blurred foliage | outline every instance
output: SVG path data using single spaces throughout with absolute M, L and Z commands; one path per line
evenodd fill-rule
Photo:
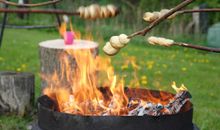
M 77 25 L 77 28 L 83 28 L 86 30 L 90 30 L 97 26 L 103 30 L 110 28 L 113 30 L 127 30 L 123 33 L 134 32 L 144 27 L 148 24 L 142 20 L 143 13 L 147 11 L 158 11 L 164 8 L 171 8 L 184 0 L 171 0 L 173 1 L 167 0 L 110 0 L 112 1 L 106 0 L 63 0 L 59 5 L 58 3 L 58 8 L 70 11 L 75 11 L 80 6 L 86 6 L 95 3 L 97 3 L 101 5 L 112 4 L 116 5 L 120 7 L 121 13 L 116 17 L 111 19 L 99 20 L 93 21 L 80 19 L 78 16 L 72 16 L 72 20 L 75 26 Z M 186 14 L 177 17 L 172 20 L 166 21 L 161 24 L 150 33 L 155 34 L 166 35 L 168 34 L 174 36 L 185 33 L 191 33 L 191 31 L 187 31 L 187 27 L 192 21 L 192 14 Z M 47 25 L 56 24 L 56 20 L 54 15 L 31 14 L 29 17 L 23 20 L 19 19 L 17 14 L 10 14 L 8 20 L 8 24 L 29 25 Z M 209 1 L 205 0 L 198 0 L 193 3 L 186 8 L 195 8 L 193 7 L 206 4 L 207 8 L 213 8 L 220 7 L 220 0 L 213 0 Z M 208 13 L 209 17 L 207 19 L 210 27 L 211 26 L 219 21 L 220 21 L 220 13 Z M 47 0 L 30 0 L 34 3 L 44 2 Z M 52 6 L 44 6 L 43 8 L 52 8 Z M 11 0 L 15 2 L 19 0 L 17 0 Z M 3 17 L 0 17 L 0 21 L 1 19 Z
M 164 8 L 171 8 L 178 4 L 184 0 L 171 0 L 173 1 L 167 0 L 110 0 L 112 1 L 106 0 L 63 0 L 60 7 L 61 8 L 69 10 L 74 10 L 78 8 L 76 7 L 89 5 L 95 3 L 97 3 L 103 5 L 111 3 L 120 7 L 121 11 L 120 15 L 114 19 L 101 20 L 101 23 L 109 26 L 112 25 L 114 26 L 117 25 L 121 28 L 129 28 L 132 30 L 136 30 L 143 27 L 147 25 L 143 22 L 142 17 L 144 12 L 149 11 L 155 11 L 160 10 Z M 175 19 L 167 22 L 159 27 L 159 29 L 155 29 L 154 32 L 161 32 L 160 28 L 163 26 L 164 30 L 168 30 L 171 34 L 184 33 L 185 26 L 187 26 L 192 20 L 192 15 L 181 15 L 183 16 L 179 16 Z M 205 5 L 209 8 L 220 7 L 220 0 L 213 0 L 209 1 L 205 0 L 198 0 L 193 3 L 186 8 L 192 8 L 196 6 Z M 220 20 L 220 13 L 209 13 L 209 19 L 208 19 L 210 26 Z M 85 23 L 83 26 L 87 23 L 82 21 L 84 20 L 78 19 L 76 17 L 76 22 L 77 24 L 82 23 L 80 24 Z M 167 31 L 163 32 L 167 33 Z M 91 23 L 88 24 L 91 25 Z

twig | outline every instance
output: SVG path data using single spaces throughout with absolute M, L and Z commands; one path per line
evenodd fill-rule
M 174 13 L 174 14 L 167 18 L 168 19 L 172 19 L 176 17 L 178 15 L 187 13 L 191 13 L 204 12 L 220 12 L 220 8 L 210 8 L 208 9 L 193 9 L 181 10 Z M 143 17 L 143 19 L 147 22 L 151 23 L 156 20 L 158 19 L 165 14 L 171 10 L 167 9 L 162 9 L 159 13 L 158 11 L 156 12 L 146 12 Z
M 178 11 L 173 15 L 178 15 L 182 14 L 191 13 L 204 12 L 220 12 L 220 8 L 213 8 L 211 9 L 198 9 L 194 10 L 196 9 L 191 10 L 191 9 Z
M 20 25 L 22 26 L 18 25 L 5 25 L 6 28 L 21 29 L 38 29 L 49 28 L 53 28 L 57 26 L 55 25 L 40 25 L 30 26 L 32 25 L 28 26 L 24 26 Z M 1 24 L 0 24 L 1 27 L 3 25 Z
M 49 9 L 51 10 L 32 9 L 30 9 L 24 8 L 16 9 L 0 8 L 0 14 L 1 12 L 12 13 L 20 13 L 22 14 L 27 13 L 50 14 L 67 15 L 80 15 L 81 18 L 88 19 L 98 19 L 114 17 L 118 15 L 119 13 L 119 9 L 116 7 L 112 5 L 102 6 L 102 9 L 101 9 L 99 5 L 89 5 L 91 6 L 83 7 L 84 9 L 80 11 L 81 10 L 73 12 L 61 10 L 53 9 L 54 10 Z M 98 11 L 96 7 L 96 6 L 98 6 Z M 104 7 L 104 10 L 101 10 L 103 9 Z M 100 15 L 103 14 L 105 15 Z M 98 12 L 100 13 L 97 13 Z
M 24 9 L 10 9 L 0 8 L 0 12 L 13 13 L 31 13 L 46 14 L 53 14 L 68 15 L 80 15 L 80 13 L 78 12 L 71 12 L 60 10 L 38 10 Z
M 62 0 L 54 0 L 46 2 L 39 3 L 33 4 L 19 4 L 14 2 L 10 2 L 5 0 L 0 0 L 0 3 L 4 3 L 4 4 L 13 6 L 22 7 L 32 7 L 43 6 L 57 3 L 61 1 Z
M 184 47 L 189 48 L 200 50 L 211 52 L 213 52 L 220 53 L 220 49 L 218 48 L 213 48 L 207 47 L 196 45 L 184 43 L 176 43 L 178 42 L 172 44 L 175 46 L 180 46 Z
M 184 1 L 172 9 L 166 14 L 150 24 L 149 26 L 142 30 L 134 33 L 128 36 L 128 38 L 132 38 L 138 35 L 140 35 L 144 36 L 152 29 L 166 19 L 170 16 L 174 14 L 176 12 L 185 7 L 191 3 L 195 1 L 196 0 L 186 0 Z
M 152 45 L 158 45 L 168 47 L 175 46 L 179 46 L 189 48 L 200 50 L 212 52 L 220 53 L 220 48 L 214 48 L 202 46 L 196 45 L 185 43 L 179 42 L 175 42 L 174 40 L 161 37 L 158 37 L 152 36 L 148 38 L 148 43 Z

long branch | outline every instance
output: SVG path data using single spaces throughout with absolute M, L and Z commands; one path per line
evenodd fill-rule
M 33 4 L 19 4 L 14 2 L 10 2 L 5 0 L 0 0 L 0 3 L 4 3 L 4 4 L 13 6 L 22 7 L 32 7 L 43 6 L 57 3 L 61 1 L 62 0 L 54 0 L 46 2 L 39 3 Z
M 193 49 L 206 51 L 220 53 L 220 48 L 214 48 L 208 47 L 197 45 L 180 42 L 177 42 L 171 39 L 164 38 L 162 37 L 158 37 L 152 36 L 148 38 L 148 43 L 152 45 L 158 45 L 168 47 L 175 46 L 179 46 L 188 48 L 192 48 Z
M 196 0 L 186 0 L 184 1 L 172 9 L 166 14 L 153 22 L 147 27 L 144 29 L 140 31 L 134 33 L 128 36 L 128 38 L 132 38 L 138 35 L 140 35 L 144 36 L 152 29 L 166 19 L 170 16 L 174 14 L 176 12 L 180 10 L 185 7 L 191 3 L 195 1 Z
M 176 11 L 176 15 L 181 14 L 190 13 L 203 12 L 220 12 L 220 8 L 211 8 L 209 9 L 193 9 L 181 10 L 177 12 Z
M 13 13 L 31 13 L 46 14 L 53 14 L 68 15 L 80 15 L 80 13 L 78 12 L 71 12 L 60 10 L 38 10 L 34 9 L 36 10 L 28 9 L 10 9 L 0 8 L 0 12 Z
M 190 48 L 198 50 L 202 50 L 204 51 L 213 52 L 220 53 L 220 48 L 214 48 L 202 46 L 190 44 L 185 43 L 181 43 L 175 42 L 177 43 L 173 43 L 173 45 L 178 46 L 187 47 L 185 48 Z

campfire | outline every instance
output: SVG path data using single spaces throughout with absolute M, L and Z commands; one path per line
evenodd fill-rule
M 152 90 L 138 86 L 127 86 L 124 78 L 114 72 L 114 67 L 112 66 L 110 58 L 102 57 L 98 55 L 98 44 L 92 41 L 91 35 L 83 37 L 80 32 L 74 31 L 74 32 L 70 21 L 70 31 L 67 31 L 67 25 L 63 24 L 60 29 L 60 33 L 63 39 L 47 41 L 40 43 L 41 66 L 43 94 L 38 100 L 39 103 L 38 122 L 39 127 L 43 130 L 59 130 L 63 129 L 68 130 L 108 130 L 112 129 L 117 130 L 135 130 L 133 129 L 144 130 L 148 129 L 153 130 L 167 130 L 171 129 L 180 130 L 194 130 L 194 126 L 192 122 L 192 112 L 193 112 L 190 93 L 184 85 L 177 87 L 174 81 L 172 88 L 176 91 L 176 95 L 168 92 Z
M 94 55 L 91 49 L 85 48 L 83 45 L 83 42 L 89 42 L 80 40 L 82 35 L 78 32 L 73 32 L 72 24 L 70 27 L 70 32 L 67 31 L 67 26 L 64 22 L 60 29 L 60 33 L 64 38 L 64 42 L 69 44 L 63 46 L 72 46 L 72 48 L 66 49 L 58 55 L 58 61 L 60 65 L 51 75 L 47 75 L 43 74 L 43 78 L 47 83 L 47 87 L 43 90 L 43 94 L 48 96 L 56 105 L 56 111 L 75 115 L 88 116 L 141 116 L 148 115 L 155 116 L 176 114 L 180 112 L 185 104 L 189 102 L 191 97 L 186 87 L 183 85 L 179 88 L 173 83 L 172 87 L 176 90 L 177 94 L 175 95 L 169 94 L 165 94 L 162 92 L 157 93 L 161 96 L 158 97 L 152 94 L 140 92 L 140 94 L 143 93 L 142 96 L 136 97 L 138 88 L 132 88 L 135 93 L 131 93 L 128 91 L 126 91 L 125 80 L 121 77 L 115 74 L 114 68 L 111 64 L 110 58 L 104 58 L 100 56 Z M 72 40 L 68 41 L 66 36 L 67 32 L 73 34 L 69 36 Z M 70 64 L 74 58 L 74 66 Z M 80 47 L 84 47 L 80 49 L 76 47 Z
M 38 121 L 39 127 L 43 130 L 59 130 L 63 129 L 68 130 L 89 129 L 92 127 L 96 130 L 108 130 L 112 129 L 116 130 L 120 128 L 120 130 L 135 130 L 133 129 L 144 130 L 148 129 L 155 130 L 161 130 L 174 128 L 180 130 L 193 130 L 192 115 L 193 107 L 192 109 L 191 97 L 190 93 L 184 85 L 177 87 L 174 81 L 172 88 L 177 92 L 174 94 L 162 91 L 150 90 L 146 88 L 131 86 L 126 86 L 126 83 L 123 77 L 115 74 L 110 58 L 98 56 L 98 44 L 92 41 L 89 35 L 89 39 L 83 40 L 79 32 L 72 32 L 71 28 L 73 44 L 65 44 L 66 40 L 65 39 L 53 40 L 40 43 L 41 64 L 42 75 L 43 95 L 38 100 L 39 104 Z M 113 120 L 117 120 L 117 122 L 112 122 Z M 65 31 L 61 33 L 65 35 Z M 128 124 L 124 122 L 130 122 Z
M 189 102 L 191 97 L 185 86 L 182 86 L 178 89 L 174 83 L 173 88 L 177 91 L 176 95 L 160 93 L 160 97 L 156 97 L 152 94 L 146 93 L 141 96 L 137 98 L 134 94 L 127 92 L 126 94 L 125 81 L 114 73 L 114 69 L 111 63 L 110 59 L 106 59 L 99 56 L 94 57 L 91 51 L 87 49 L 82 50 L 67 50 L 65 51 L 67 55 L 61 54 L 60 59 L 61 64 L 60 68 L 62 75 L 60 78 L 56 73 L 58 70 L 55 71 L 53 75 L 45 76 L 48 84 L 48 86 L 44 89 L 43 94 L 46 95 L 55 102 L 57 106 L 56 111 L 77 115 L 90 116 L 142 116 L 146 114 L 154 116 L 167 115 L 179 113 L 184 105 Z M 69 56 L 76 61 L 76 66 L 73 68 L 70 64 Z M 66 81 L 64 85 L 64 81 Z
M 87 129 L 96 130 L 108 130 L 112 129 L 117 130 L 135 130 L 133 129 L 144 130 L 148 129 L 153 130 L 167 130 L 171 129 L 186 130 L 193 130 L 192 117 L 192 104 L 190 101 L 191 95 L 185 86 L 177 87 L 174 82 L 172 86 L 176 91 L 176 95 L 168 92 L 145 89 L 140 87 L 132 87 L 134 86 L 125 87 L 126 83 L 123 78 L 115 74 L 114 69 L 109 58 L 105 58 L 95 55 L 94 49 L 83 46 L 83 44 L 89 44 L 90 47 L 94 47 L 95 42 L 77 39 L 73 45 L 68 45 L 59 55 L 58 61 L 59 61 L 58 69 L 54 70 L 53 74 L 49 75 L 43 74 L 42 78 L 46 81 L 47 85 L 43 91 L 43 96 L 38 99 L 39 104 L 38 121 L 39 127 L 45 130 L 62 130 L 60 129 L 71 130 Z M 64 40 L 60 40 L 58 41 L 52 41 L 50 46 L 55 45 L 59 46 L 64 44 Z
M 172 129 L 177 130 L 196 130 L 192 122 L 193 110 L 193 106 L 190 100 L 192 96 L 184 85 L 177 87 L 175 82 L 173 82 L 172 87 L 176 92 L 175 94 L 169 92 L 153 90 L 148 89 L 143 86 L 127 86 L 124 78 L 114 72 L 114 67 L 112 66 L 110 58 L 105 58 L 98 55 L 98 44 L 92 40 L 91 34 L 89 37 L 83 38 L 81 34 L 73 29 L 71 24 L 66 17 L 65 22 L 60 28 L 60 33 L 63 39 L 47 41 L 40 43 L 41 64 L 43 95 L 38 100 L 39 104 L 38 121 L 39 127 L 44 130 L 112 130 L 164 130 L 168 130 Z M 121 35 L 112 37 L 103 50 L 108 54 L 116 54 L 120 51 L 121 47 L 125 47 L 130 40 L 131 37 L 121 33 Z M 67 31 L 67 23 L 70 23 L 70 31 Z M 168 42 L 172 40 L 164 40 Z M 120 48 L 113 48 L 117 46 Z

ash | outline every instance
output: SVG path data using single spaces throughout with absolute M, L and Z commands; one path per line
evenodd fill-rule
M 167 105 L 163 105 L 159 103 L 157 104 L 151 102 L 147 102 L 142 100 L 134 99 L 130 99 L 128 106 L 128 108 L 134 108 L 128 114 L 128 116 L 142 116 L 146 115 L 155 116 L 169 115 L 176 114 L 180 112 L 182 107 L 189 101 L 190 101 L 191 97 L 190 93 L 187 91 L 184 91 L 177 93 L 173 99 L 171 99 Z M 135 108 L 133 107 L 136 106 Z

